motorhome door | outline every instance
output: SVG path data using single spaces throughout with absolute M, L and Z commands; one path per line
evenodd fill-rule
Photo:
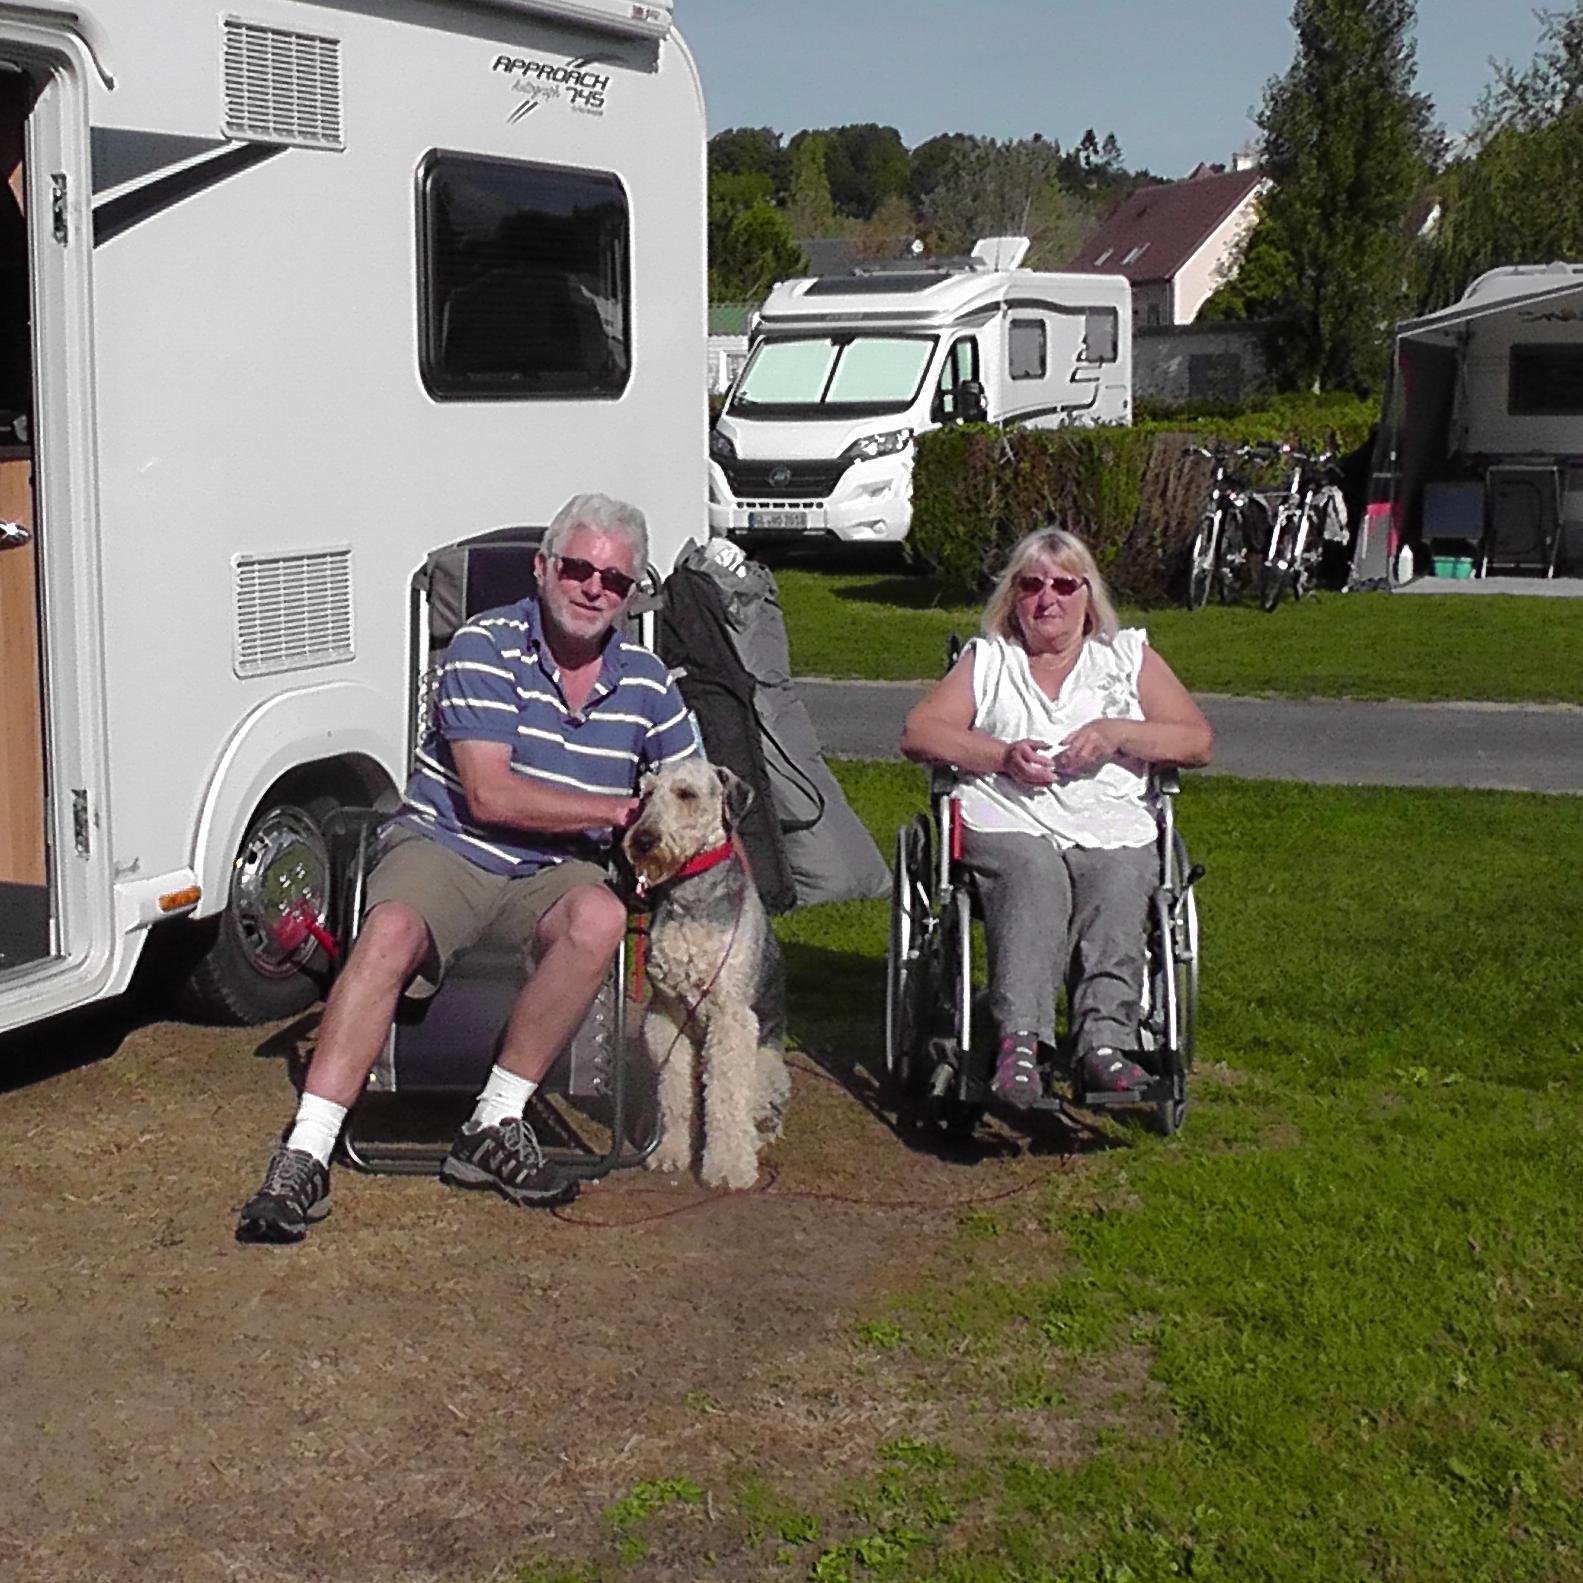
M 92 241 L 87 195 L 85 52 L 77 40 L 52 26 L 0 23 L 0 668 L 0 1028 L 89 999 L 106 973 L 110 932 L 107 855 L 98 836 L 103 800 L 100 668 L 92 586 L 94 533 L 91 479 L 86 480 L 88 264 Z

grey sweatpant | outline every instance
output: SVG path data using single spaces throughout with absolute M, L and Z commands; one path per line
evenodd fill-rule
M 976 876 L 985 919 L 990 975 L 989 1009 L 1000 1034 L 1027 1030 L 1049 1044 L 1054 1042 L 1056 989 L 1071 967 L 1069 1021 L 1079 1057 L 1105 1046 L 1129 1051 L 1138 1045 L 1138 1020 L 1146 951 L 1145 931 L 1149 901 L 1158 880 L 1158 855 L 1154 844 L 1109 850 L 1059 849 L 1048 839 L 1017 833 L 987 834 L 964 828 L 964 859 Z

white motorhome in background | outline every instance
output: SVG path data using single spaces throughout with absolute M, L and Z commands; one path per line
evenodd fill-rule
M 745 538 L 826 534 L 850 542 L 898 542 L 910 526 L 913 440 L 920 433 L 953 422 L 975 420 L 1043 427 L 1132 421 L 1130 284 L 1121 276 L 1037 272 L 1016 268 L 1028 245 L 1025 238 L 988 238 L 965 260 L 918 260 L 778 283 L 755 319 L 753 348 L 710 435 L 710 531 Z
M 270 939 L 268 923 L 303 888 L 323 901 L 323 811 L 337 802 L 390 799 L 406 778 L 413 578 L 432 548 L 507 525 L 544 523 L 572 492 L 601 489 L 645 508 L 662 570 L 695 527 L 704 486 L 705 415 L 683 396 L 704 356 L 704 115 L 697 74 L 665 0 L 409 0 L 378 6 L 361 0 L 35 0 L 0 7 L 0 148 L 8 148 L 0 244 L 0 632 L 0 1030 L 123 990 L 153 927 L 185 930 L 202 949 L 190 983 L 215 1014 L 251 1019 L 295 1010 L 314 990 Z
M 1467 573 L 1583 573 L 1583 263 L 1501 267 L 1477 277 L 1457 303 L 1433 314 L 1398 324 L 1375 453 L 1371 501 L 1354 552 L 1352 585 L 1396 583 L 1438 569 Z

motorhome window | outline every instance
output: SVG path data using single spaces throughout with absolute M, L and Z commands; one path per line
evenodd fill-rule
M 624 391 L 630 372 L 629 214 L 625 192 L 614 174 L 438 152 L 420 172 L 420 358 L 425 384 L 435 398 L 610 398 Z
M 1515 416 L 1567 416 L 1583 414 L 1583 345 L 1530 344 L 1513 346 L 1510 351 L 1508 394 L 1508 414 Z
M 1036 319 L 1011 319 L 1008 332 L 1008 374 L 1011 379 L 1043 379 L 1047 371 L 1046 330 L 1043 321 Z
M 953 346 L 942 364 L 937 386 L 935 413 L 937 420 L 944 422 L 954 421 L 958 417 L 957 404 L 957 389 L 965 381 L 979 381 L 979 362 L 978 345 L 975 338 L 969 337 L 958 340 Z
M 905 411 L 916 397 L 936 345 L 934 337 L 852 336 L 763 340 L 755 350 L 731 401 L 731 411 L 771 416 L 819 415 L 835 411 L 856 416 Z
M 1115 362 L 1118 356 L 1119 314 L 1113 308 L 1089 309 L 1085 314 L 1084 344 L 1082 360 L 1091 363 Z

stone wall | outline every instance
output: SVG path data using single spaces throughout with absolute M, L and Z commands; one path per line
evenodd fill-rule
M 1265 340 L 1278 326 L 1267 321 L 1151 326 L 1135 323 L 1133 335 L 1133 397 L 1165 405 L 1204 402 L 1240 403 L 1269 389 Z

